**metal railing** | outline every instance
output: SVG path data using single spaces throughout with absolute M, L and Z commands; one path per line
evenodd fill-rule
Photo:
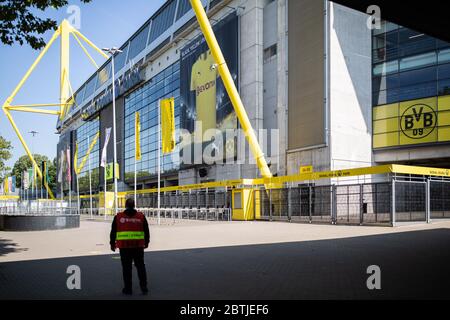
M 315 223 L 350 224 L 355 225 L 394 225 L 401 222 L 428 222 L 432 220 L 450 218 L 450 179 L 431 179 L 426 177 L 394 176 L 382 182 L 364 183 L 357 183 L 345 185 L 333 185 L 321 186 L 307 185 L 293 186 L 270 190 L 260 189 L 260 212 L 262 220 L 275 221 L 285 221 Z
M 232 217 L 230 208 L 161 208 L 160 211 L 159 218 L 167 220 L 192 220 L 215 221 L 231 221 Z M 84 216 L 92 216 L 93 218 L 105 216 L 105 208 L 92 208 L 92 212 L 90 208 L 82 208 L 79 213 Z M 158 219 L 158 209 L 154 208 L 137 208 L 137 210 L 143 213 L 147 217 L 151 219 Z M 114 209 L 106 209 L 106 217 L 112 217 L 114 213 Z M 126 210 L 123 208 L 119 208 L 119 212 Z
M 32 200 L 25 201 L 0 201 L 0 215 L 74 215 L 79 214 L 77 206 L 70 207 L 67 202 L 53 201 L 48 201 L 42 200 L 38 201 Z

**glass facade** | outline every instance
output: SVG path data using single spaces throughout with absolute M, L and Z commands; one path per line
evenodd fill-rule
M 141 123 L 141 146 L 142 160 L 137 162 L 136 166 L 139 177 L 150 177 L 157 174 L 158 139 L 158 104 L 160 99 L 174 97 L 175 99 L 175 119 L 176 129 L 180 129 L 180 66 L 178 62 L 158 74 L 141 87 L 134 91 L 125 98 L 125 125 L 124 129 L 125 145 L 125 179 L 128 180 L 134 178 L 135 151 L 135 113 L 139 111 Z M 167 172 L 179 169 L 179 160 L 172 158 L 172 154 L 162 156 L 161 172 Z M 175 149 L 173 154 L 178 155 L 177 149 Z
M 155 42 L 162 34 L 172 27 L 173 24 L 192 10 L 189 0 L 168 0 L 164 6 L 146 22 L 139 32 L 131 38 L 119 48 L 124 52 L 116 54 L 115 59 L 115 73 L 119 72 L 126 66 L 135 63 L 134 59 L 153 43 L 157 45 L 165 39 L 159 39 L 159 42 Z M 111 63 L 109 62 L 105 67 L 95 73 L 92 78 L 87 81 L 77 92 L 77 97 L 75 106 L 71 106 L 71 108 L 78 107 L 84 105 L 90 97 L 108 81 L 111 77 Z M 211 8 L 223 0 L 215 0 L 210 3 Z
M 90 155 L 83 168 L 82 168 L 78 177 L 79 188 L 81 193 L 89 192 L 89 166 L 91 169 L 91 174 L 92 190 L 98 190 L 99 184 L 99 146 L 100 144 L 98 140 L 90 154 Z M 78 166 L 79 168 L 81 163 L 87 154 L 89 147 L 99 130 L 99 119 L 95 119 L 95 120 L 83 123 L 76 131 L 77 142 L 78 146 Z M 90 160 L 90 166 L 88 165 Z
M 372 38 L 372 55 L 373 73 L 372 77 L 373 103 L 373 148 L 379 148 L 450 141 L 450 110 L 449 99 L 445 96 L 450 94 L 450 44 L 416 31 L 384 21 L 380 30 L 374 30 Z
M 373 105 L 381 105 L 433 96 L 449 94 L 450 90 L 449 84 L 450 76 L 450 43 L 446 43 L 429 36 L 385 21 L 382 30 L 374 30 L 373 37 Z

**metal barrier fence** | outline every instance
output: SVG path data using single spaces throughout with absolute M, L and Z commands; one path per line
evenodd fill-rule
M 38 201 L 32 200 L 24 201 L 0 201 L 0 215 L 74 215 L 79 214 L 77 206 L 70 207 L 67 202 L 53 201 L 48 201 L 42 200 Z
M 321 186 L 307 185 L 268 190 L 260 188 L 260 209 L 261 219 L 272 221 L 285 221 L 315 223 L 350 224 L 359 225 L 394 225 L 398 222 L 425 222 L 434 219 L 450 218 L 450 180 L 436 180 L 423 178 L 400 177 L 392 177 L 391 181 L 372 183 Z
M 160 211 L 159 218 L 167 220 L 181 220 L 185 219 L 192 220 L 217 221 L 231 221 L 232 217 L 230 208 L 161 208 Z M 105 208 L 93 208 L 91 213 L 91 208 L 83 208 L 79 211 L 81 215 L 88 216 L 92 215 L 94 217 L 105 216 Z M 137 210 L 143 213 L 147 217 L 154 220 L 158 219 L 158 209 L 154 208 L 138 208 Z M 106 216 L 112 216 L 114 211 L 113 209 L 106 209 Z M 118 208 L 119 212 L 124 210 L 124 208 Z
M 319 186 L 311 184 L 307 185 L 289 185 L 282 188 L 265 190 L 264 187 L 250 186 L 259 192 L 259 196 L 254 198 L 254 208 L 260 210 L 254 214 L 262 220 L 361 225 L 393 225 L 404 222 L 429 222 L 433 220 L 450 218 L 450 178 L 431 178 L 424 176 L 398 175 L 387 175 L 375 182 L 367 183 L 354 183 Z M 159 218 L 172 220 L 183 219 L 213 221 L 232 221 L 232 190 L 199 189 L 201 190 L 181 190 L 161 193 Z M 99 207 L 98 198 L 93 198 L 91 212 L 90 199 L 80 199 L 80 211 L 76 200 L 72 199 L 72 208 L 66 202 L 56 201 L 0 201 L 0 214 L 77 214 L 101 216 L 105 214 L 104 209 Z M 157 202 L 157 193 L 137 194 L 137 207 L 151 219 L 158 219 Z M 125 199 L 120 197 L 119 207 L 124 207 Z M 107 209 L 106 215 L 113 215 L 112 209 Z
M 441 219 L 450 218 L 450 180 L 430 180 L 430 203 L 431 219 Z

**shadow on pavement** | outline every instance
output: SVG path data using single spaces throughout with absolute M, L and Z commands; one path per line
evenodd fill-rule
M 0 256 L 5 256 L 11 253 L 23 251 L 27 251 L 29 249 L 23 248 L 18 248 L 18 244 L 13 242 L 13 241 L 1 238 L 0 239 Z
M 147 252 L 145 256 L 151 294 L 146 297 L 139 294 L 136 271 L 133 275 L 135 295 L 129 298 L 121 295 L 121 268 L 118 254 L 4 263 L 0 263 L 0 299 L 183 299 L 251 299 L 385 299 L 402 298 L 423 299 L 450 298 L 450 250 L 450 229 L 435 229 L 431 230 L 327 240 L 181 250 Z M 369 276 L 366 271 L 369 265 L 378 265 L 381 269 L 381 291 L 371 291 L 367 289 L 366 282 Z M 68 290 L 66 286 L 67 277 L 66 270 L 71 264 L 81 267 L 81 290 Z

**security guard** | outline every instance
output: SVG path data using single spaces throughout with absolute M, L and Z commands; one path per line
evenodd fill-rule
M 115 252 L 116 248 L 120 248 L 120 253 L 123 272 L 124 287 L 122 292 L 127 295 L 132 295 L 132 262 L 134 261 L 137 270 L 140 283 L 140 287 L 143 294 L 148 294 L 146 269 L 144 262 L 144 248 L 148 248 L 150 237 L 148 223 L 145 217 L 142 213 L 135 210 L 135 201 L 130 198 L 126 200 L 126 210 L 116 215 L 113 221 L 110 236 L 110 242 L 111 250 Z

